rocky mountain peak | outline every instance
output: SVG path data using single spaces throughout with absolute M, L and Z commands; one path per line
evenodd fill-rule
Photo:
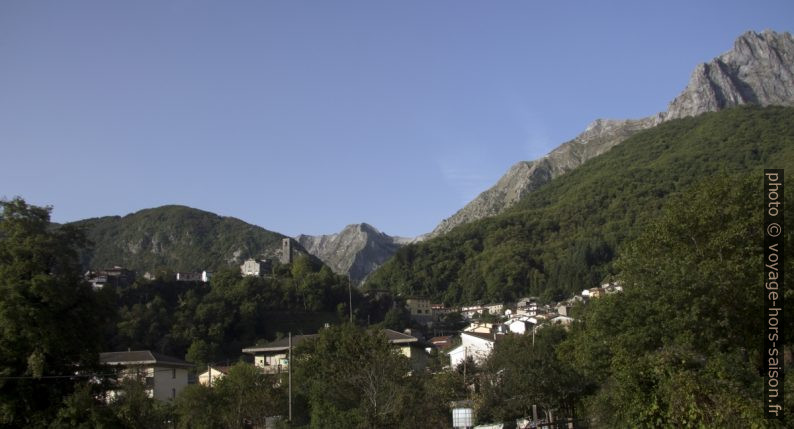
M 664 116 L 665 120 L 691 116 L 743 104 L 774 105 L 792 105 L 794 100 L 794 39 L 790 33 L 776 33 L 768 30 L 762 33 L 748 32 L 740 36 L 735 42 L 732 50 L 696 67 L 685 90 L 671 102 Z
M 387 235 L 371 225 L 364 223 L 348 225 L 339 232 L 334 234 L 313 236 L 309 235 L 300 235 L 295 238 L 309 253 L 319 258 L 338 274 L 349 275 L 353 283 L 360 284 L 375 269 L 393 255 L 406 239 Z
M 634 134 L 668 120 L 697 115 L 743 104 L 772 105 L 794 105 L 794 39 L 790 33 L 778 33 L 768 30 L 761 33 L 746 32 L 737 39 L 732 50 L 696 67 L 686 88 L 668 105 L 668 110 L 645 118 L 619 120 L 599 119 L 593 122 L 577 137 L 559 146 L 540 160 L 516 162 L 494 186 L 483 192 L 451 217 L 442 221 L 429 235 L 430 237 L 446 233 L 456 226 L 500 213 L 511 207 L 525 195 L 558 176 L 576 168 L 586 161 L 605 152 Z

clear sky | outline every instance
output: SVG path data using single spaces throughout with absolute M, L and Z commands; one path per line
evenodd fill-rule
M 62 222 L 107 215 L 121 215 L 166 204 L 182 204 L 237 218 L 287 235 L 333 233 L 352 223 L 367 222 L 392 235 L 412 236 L 427 232 L 497 181 L 514 162 L 538 158 L 577 134 L 596 118 L 638 118 L 661 111 L 685 86 L 694 67 L 730 49 L 736 37 L 748 30 L 794 31 L 794 1 L 624 1 L 620 2 L 424 0 L 297 1 L 107 0 L 5 0 L 0 3 L 0 197 L 22 196 L 31 204 L 54 206 L 53 221 Z

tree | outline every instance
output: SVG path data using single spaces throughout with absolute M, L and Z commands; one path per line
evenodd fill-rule
M 90 383 L 82 383 L 76 387 L 73 394 L 65 398 L 55 420 L 50 427 L 54 428 L 109 429 L 120 427 L 123 424 L 117 418 L 110 407 L 98 398 L 101 394 L 100 390 L 103 386 Z
M 266 427 L 266 418 L 273 416 L 283 416 L 287 414 L 287 399 L 285 382 L 273 376 L 263 374 L 261 370 L 252 365 L 241 362 L 231 367 L 227 375 L 213 383 L 212 387 L 194 385 L 186 387 L 177 398 L 175 409 L 179 428 L 222 428 Z
M 175 412 L 177 416 L 178 427 L 186 429 L 209 429 L 223 427 L 223 400 L 214 388 L 199 384 L 186 386 L 176 399 L 175 406 Z
M 51 208 L 31 206 L 19 197 L 10 201 L 0 201 L 0 326 L 0 425 L 17 426 L 31 426 L 44 425 L 53 418 L 63 398 L 73 391 L 75 381 L 67 377 L 81 371 L 86 372 L 96 367 L 101 343 L 101 325 L 107 317 L 110 306 L 100 302 L 99 297 L 82 278 L 77 249 L 88 245 L 81 231 L 67 226 L 55 228 L 49 223 Z
M 391 347 L 383 334 L 376 330 L 367 330 L 347 324 L 342 326 L 325 329 L 316 338 L 301 344 L 294 352 L 296 379 L 300 393 L 306 400 L 311 411 L 310 422 L 312 427 L 391 427 L 396 425 L 410 408 L 411 398 L 407 391 L 409 366 L 408 360 Z
M 266 418 L 271 416 L 286 415 L 288 411 L 285 384 L 274 376 L 263 374 L 261 370 L 252 365 L 244 363 L 238 363 L 230 369 L 228 375 L 219 380 L 213 389 L 217 389 L 217 397 L 222 400 L 222 408 L 221 413 L 224 427 L 231 428 L 244 428 L 244 422 L 249 422 L 256 427 L 264 427 Z
M 763 406 L 760 395 L 763 379 L 759 375 L 762 362 L 758 347 L 763 330 L 761 314 L 757 311 L 763 304 L 758 285 L 763 285 L 762 266 L 762 194 L 759 175 L 748 178 L 716 176 L 672 200 L 658 219 L 648 226 L 640 237 L 625 249 L 617 264 L 625 292 L 603 298 L 589 304 L 583 313 L 584 327 L 574 330 L 571 341 L 559 348 L 560 355 L 574 360 L 584 376 L 598 384 L 598 390 L 588 399 L 590 415 L 600 424 L 611 426 L 728 427 L 742 426 L 763 427 Z
M 584 390 L 584 385 L 572 368 L 556 356 L 555 349 L 566 337 L 565 329 L 558 326 L 549 326 L 540 330 L 535 337 L 529 336 L 508 335 L 498 343 L 484 365 L 483 371 L 482 394 L 483 400 L 477 416 L 499 420 L 511 420 L 531 415 L 532 406 L 536 405 L 545 412 L 551 411 L 557 417 L 574 417 L 574 406 Z
M 142 428 L 163 429 L 172 427 L 173 415 L 173 404 L 150 398 L 144 385 L 137 380 L 127 378 L 121 381 L 115 399 L 111 402 L 110 407 L 119 423 L 119 427 L 131 429 Z

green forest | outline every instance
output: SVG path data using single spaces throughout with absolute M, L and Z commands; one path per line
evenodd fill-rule
M 793 168 L 794 108 L 738 108 L 668 123 L 640 134 L 537 191 L 504 214 L 455 229 L 446 236 L 404 248 L 374 276 L 370 286 L 457 303 L 509 300 L 527 294 L 562 298 L 607 279 L 619 281 L 625 290 L 575 307 L 577 322 L 570 327 L 544 326 L 533 336 L 505 335 L 485 361 L 443 371 L 446 356 L 432 353 L 425 371 L 411 371 L 408 360 L 388 344 L 379 327 L 405 328 L 407 315 L 389 298 L 376 299 L 349 287 L 348 281 L 312 258 L 299 256 L 290 264 L 274 264 L 271 276 L 244 279 L 235 265 L 217 270 L 210 284 L 177 282 L 166 276 L 94 291 L 84 279 L 81 256 L 92 244 L 78 224 L 51 225 L 50 208 L 28 205 L 21 197 L 0 204 L 0 427 L 241 428 L 262 425 L 275 415 L 281 427 L 449 427 L 451 401 L 471 400 L 479 423 L 510 422 L 529 415 L 534 404 L 546 415 L 573 419 L 586 427 L 792 427 L 794 412 L 794 377 L 785 376 L 785 422 L 764 419 L 763 386 L 763 168 Z M 191 384 L 171 403 L 148 399 L 140 383 L 122 382 L 123 395 L 106 403 L 102 394 L 114 383 L 114 375 L 98 363 L 99 351 L 144 348 L 187 359 L 199 367 L 226 361 L 233 368 L 214 388 Z M 242 349 L 289 333 L 320 333 L 294 349 L 291 418 L 289 422 L 289 382 L 285 375 L 267 375 L 238 360 Z M 786 346 L 782 357 L 788 368 L 793 363 L 791 346 Z M 784 228 L 785 246 L 792 249 L 794 233 Z M 782 322 L 785 333 L 794 331 L 790 315 Z M 794 299 L 794 289 L 784 284 L 783 297 Z M 785 269 L 794 273 L 794 258 L 786 258 Z M 794 202 L 794 187 L 786 188 L 785 199 Z M 787 204 L 786 216 L 794 220 L 794 205 Z M 353 300 L 353 323 L 347 321 Z
M 424 296 L 450 305 L 461 304 L 514 301 L 523 296 L 542 296 L 546 301 L 564 299 L 586 288 L 594 287 L 616 274 L 614 261 L 626 244 L 640 235 L 670 198 L 683 193 L 699 182 L 721 174 L 755 174 L 766 168 L 794 168 L 794 109 L 778 107 L 742 107 L 668 122 L 635 135 L 609 151 L 533 192 L 503 214 L 460 226 L 443 236 L 401 248 L 394 257 L 371 276 L 366 286 L 373 289 L 386 289 L 402 294 Z
M 285 236 L 244 222 L 236 218 L 220 216 L 200 210 L 183 206 L 171 205 L 136 212 L 122 217 L 114 216 L 82 220 L 70 224 L 84 231 L 93 246 L 81 250 L 80 255 L 83 265 L 94 269 L 107 268 L 119 265 L 142 273 L 213 270 L 229 267 L 230 260 L 243 260 L 247 258 L 273 254 Z

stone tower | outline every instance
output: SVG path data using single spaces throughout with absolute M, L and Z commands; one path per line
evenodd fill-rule
M 282 241 L 282 250 L 280 260 L 281 264 L 288 264 L 292 262 L 292 238 L 284 238 Z

